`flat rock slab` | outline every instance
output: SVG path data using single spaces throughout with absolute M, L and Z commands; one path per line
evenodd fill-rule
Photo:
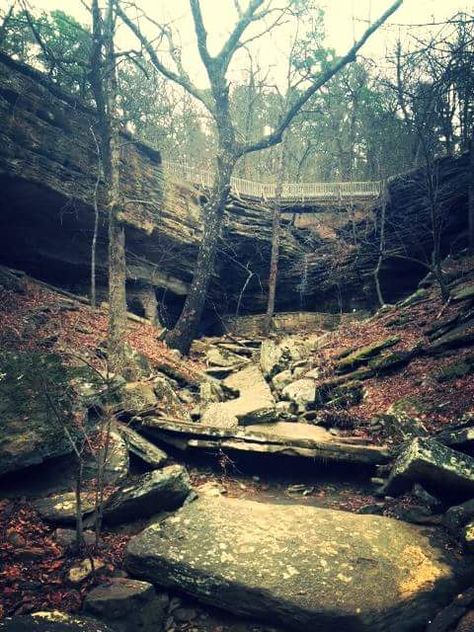
M 124 424 L 118 424 L 118 430 L 124 438 L 130 452 L 132 454 L 152 468 L 157 469 L 162 468 L 168 460 L 168 455 L 163 451 L 143 437 L 136 431 Z
M 334 437 L 324 428 L 308 424 L 283 422 L 269 423 L 260 423 L 243 427 L 220 427 L 202 423 L 183 423 L 161 418 L 147 417 L 142 422 L 143 430 L 148 434 L 181 450 L 192 449 L 228 449 L 241 452 L 273 454 L 334 461 L 369 464 L 381 464 L 389 461 L 389 454 L 385 446 L 368 445 L 356 437 Z
M 207 407 L 203 413 L 201 423 L 205 425 L 212 425 L 223 428 L 231 428 L 240 425 L 246 425 L 260 423 L 265 423 L 274 419 L 276 415 L 275 410 L 275 402 L 272 393 L 259 368 L 255 365 L 251 365 L 226 378 L 224 383 L 228 387 L 239 391 L 240 396 L 236 399 L 220 403 L 214 403 Z
M 182 590 L 205 602 L 238 614 L 255 617 L 281 624 L 287 629 L 309 631 L 404 631 L 423 630 L 429 618 L 459 589 L 455 576 L 460 569 L 459 563 L 444 550 L 431 543 L 425 530 L 384 517 L 359 515 L 301 505 L 273 505 L 238 499 L 204 496 L 162 522 L 153 524 L 130 541 L 126 555 L 126 568 L 132 575 L 167 588 Z

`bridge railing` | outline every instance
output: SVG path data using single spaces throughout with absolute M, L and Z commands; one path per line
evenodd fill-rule
M 377 197 L 381 191 L 381 183 L 377 181 L 364 182 L 328 182 L 282 183 L 281 200 L 285 202 L 297 202 L 328 201 L 354 199 L 364 199 Z M 190 165 L 170 162 L 163 162 L 165 175 L 169 175 L 177 181 L 186 182 L 209 189 L 213 185 L 214 174 L 207 170 L 202 170 Z M 231 177 L 231 190 L 236 195 L 257 200 L 274 200 L 277 196 L 277 185 L 273 183 L 261 183 L 237 177 Z

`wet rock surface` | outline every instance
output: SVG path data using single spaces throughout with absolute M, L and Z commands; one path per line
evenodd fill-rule
M 301 506 L 268 505 L 250 501 L 204 496 L 161 523 L 155 523 L 130 541 L 126 556 L 126 568 L 135 576 L 168 588 L 179 588 L 203 601 L 242 615 L 264 618 L 294 630 L 378 630 L 419 630 L 433 613 L 456 592 L 457 585 L 456 574 L 461 571 L 455 558 L 431 542 L 427 533 L 417 528 L 389 519 L 376 516 L 357 516 L 347 513 Z

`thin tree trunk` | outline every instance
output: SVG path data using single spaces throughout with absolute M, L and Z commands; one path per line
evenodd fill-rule
M 271 256 L 269 276 L 269 283 L 268 298 L 266 316 L 264 323 L 264 333 L 267 334 L 271 331 L 275 309 L 277 278 L 278 280 L 278 270 L 280 246 L 281 211 L 280 211 L 283 181 L 285 174 L 285 142 L 283 141 L 280 146 L 278 170 L 272 221 L 272 241 Z
M 264 333 L 267 334 L 271 331 L 275 309 L 276 289 L 278 274 L 278 269 L 280 245 L 280 216 L 281 214 L 277 199 L 273 208 L 272 227 L 272 242 L 269 281 L 268 300 L 267 305 L 266 316 L 264 326 Z
M 167 334 L 165 339 L 168 346 L 178 349 L 182 353 L 187 354 L 196 335 L 205 304 L 209 285 L 214 270 L 215 258 L 226 203 L 230 188 L 230 179 L 235 160 L 232 156 L 226 156 L 218 160 L 218 166 L 215 184 L 208 203 L 203 208 L 203 234 L 199 249 L 198 258 L 192 284 L 178 321 L 174 329 Z
M 469 253 L 474 256 L 474 131 L 473 129 L 470 144 L 470 161 L 469 178 L 468 201 L 468 220 L 469 242 Z
M 125 229 L 119 218 L 120 208 L 120 145 L 119 114 L 117 110 L 117 69 L 114 45 L 115 20 L 114 15 L 114 0 L 109 0 L 104 24 L 105 66 L 102 80 L 104 109 L 98 113 L 101 121 L 103 168 L 106 182 L 106 195 L 109 225 L 108 267 L 109 285 L 109 326 L 107 346 L 107 357 L 110 370 L 119 374 L 125 367 L 125 336 L 127 325 L 127 310 L 126 283 L 127 273 L 125 251 Z
M 377 263 L 374 273 L 375 283 L 377 295 L 380 307 L 384 306 L 385 302 L 381 288 L 380 277 L 380 273 L 385 254 L 385 228 L 386 218 L 387 196 L 388 194 L 387 181 L 382 182 L 383 193 L 380 223 L 381 221 L 380 229 L 379 252 Z
M 81 457 L 79 455 L 77 465 L 76 484 L 75 489 L 76 511 L 76 545 L 77 551 L 81 551 L 84 541 L 83 528 L 82 505 L 82 500 L 81 496 L 82 486 L 83 464 Z

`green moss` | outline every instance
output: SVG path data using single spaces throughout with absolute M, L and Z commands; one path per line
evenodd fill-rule
M 336 368 L 336 373 L 347 373 L 367 363 L 382 351 L 396 344 L 400 341 L 400 336 L 393 336 L 381 341 L 357 349 L 338 362 Z
M 436 377 L 437 381 L 442 383 L 443 382 L 449 381 L 469 375 L 474 373 L 474 354 L 472 354 L 459 361 L 451 363 L 439 371 Z
M 339 385 L 335 385 L 329 382 L 320 386 L 317 390 L 316 397 L 317 404 L 322 407 L 327 406 L 333 408 L 347 408 L 361 402 L 363 397 L 363 386 L 361 382 L 357 381 L 351 381 Z
M 9 352 L 1 351 L 0 359 L 0 473 L 15 470 L 41 461 L 45 458 L 65 453 L 73 449 L 64 431 L 65 425 L 74 436 L 78 431 L 76 419 L 85 417 L 81 404 L 71 385 L 72 380 L 91 378 L 89 369 L 73 368 L 64 365 L 60 356 L 52 353 L 28 352 Z
M 474 299 L 474 285 L 467 285 L 455 291 L 452 296 L 453 300 L 459 301 L 464 300 Z

